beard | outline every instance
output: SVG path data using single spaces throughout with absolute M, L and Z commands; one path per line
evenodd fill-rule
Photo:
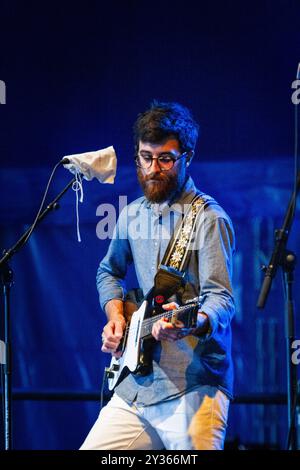
M 152 173 L 148 175 L 144 175 L 141 169 L 138 167 L 137 172 L 138 180 L 146 197 L 149 202 L 154 203 L 161 203 L 174 198 L 174 197 L 181 189 L 184 181 L 181 181 L 180 175 L 169 172 Z

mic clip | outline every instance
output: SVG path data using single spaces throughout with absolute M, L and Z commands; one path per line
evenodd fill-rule
M 65 164 L 69 164 L 72 162 L 66 157 L 64 157 L 60 162 L 60 164 L 65 165 Z

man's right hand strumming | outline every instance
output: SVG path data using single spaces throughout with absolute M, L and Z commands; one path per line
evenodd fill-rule
M 107 315 L 108 321 L 103 329 L 102 336 L 102 346 L 101 350 L 106 353 L 110 353 L 116 357 L 121 356 L 121 351 L 116 352 L 123 336 L 123 333 L 126 326 L 126 321 L 124 315 L 124 306 L 123 301 L 119 300 L 111 300 L 106 304 L 105 309 Z

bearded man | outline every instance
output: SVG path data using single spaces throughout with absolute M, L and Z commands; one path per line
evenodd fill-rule
M 234 246 L 234 232 L 230 218 L 215 200 L 196 189 L 189 172 L 197 141 L 199 128 L 188 109 L 177 103 L 154 102 L 148 110 L 139 115 L 134 126 L 135 158 L 138 179 L 144 194 L 121 212 L 107 254 L 100 263 L 97 275 L 97 283 L 101 306 L 108 319 L 102 333 L 102 351 L 120 357 L 118 348 L 128 322 L 125 310 L 127 295 L 125 280 L 128 266 L 133 262 L 140 288 L 145 296 L 153 288 L 154 280 L 178 221 L 195 196 L 199 195 L 205 203 L 201 217 L 197 218 L 196 231 L 199 235 L 190 250 L 184 277 L 185 281 L 183 292 L 173 295 L 163 306 L 166 317 L 153 321 L 152 334 L 151 367 L 146 374 L 129 373 L 118 383 L 108 404 L 102 408 L 98 418 L 80 449 L 123 450 L 142 450 L 155 449 L 182 450 L 223 449 L 233 382 L 231 351 L 231 321 L 234 311 L 231 277 Z M 167 320 L 167 313 L 195 297 L 202 300 L 197 313 L 197 324 L 190 328 Z M 138 235 L 130 227 L 142 227 Z

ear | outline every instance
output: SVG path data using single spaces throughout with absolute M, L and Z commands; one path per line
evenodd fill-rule
M 192 150 L 187 153 L 186 162 L 186 167 L 188 167 L 191 163 L 194 156 L 194 151 Z

